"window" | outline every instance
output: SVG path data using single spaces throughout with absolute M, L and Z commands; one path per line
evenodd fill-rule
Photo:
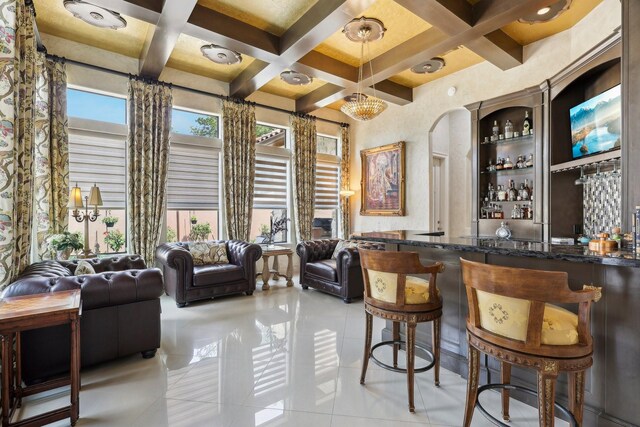
M 339 193 L 339 178 L 340 170 L 338 165 L 333 163 L 318 162 L 316 169 L 315 204 L 314 218 L 312 232 L 313 239 L 332 238 L 337 237 L 338 223 Z
M 177 134 L 199 136 L 210 138 L 219 138 L 219 116 L 175 108 L 172 109 L 172 132 Z
M 256 145 L 256 159 L 252 221 L 251 238 L 258 243 L 263 243 L 269 234 L 271 222 L 283 218 L 289 218 L 288 211 L 289 192 L 288 188 L 290 151 L 286 149 L 287 129 L 262 124 L 258 124 L 256 128 L 257 132 Z M 274 236 L 273 243 L 288 242 L 288 227 Z
M 200 239 L 207 240 L 219 238 L 218 221 L 219 202 L 220 152 L 220 142 L 209 138 L 173 134 L 169 158 L 169 164 L 167 190 L 167 241 L 186 241 Z
M 119 124 L 126 124 L 126 98 L 111 96 L 77 89 L 67 88 L 67 109 L 68 117 L 72 117 Z
M 327 136 L 321 135 L 317 135 L 317 153 L 330 155 L 334 156 L 338 156 L 338 138 Z
M 122 124 L 109 123 L 69 117 L 69 186 L 80 186 L 83 195 L 88 195 L 91 187 L 95 184 L 101 189 L 103 205 L 100 209 L 100 215 L 97 221 L 89 223 L 89 247 L 94 251 L 98 243 L 100 253 L 126 252 L 126 155 L 126 126 Z M 69 210 L 69 231 L 84 234 L 84 223 L 77 222 Z

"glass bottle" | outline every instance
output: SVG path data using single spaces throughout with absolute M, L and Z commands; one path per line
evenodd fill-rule
M 497 206 L 493 216 L 494 219 L 504 219 L 504 213 L 501 206 Z
M 525 111 L 525 117 L 523 121 L 523 130 L 522 134 L 524 135 L 528 135 L 532 133 L 533 129 L 532 128 L 532 121 L 530 117 L 529 119 L 529 115 L 528 111 Z
M 524 167 L 524 156 L 520 155 L 519 155 L 517 159 L 517 161 L 515 167 L 519 169 L 520 169 Z
M 525 167 L 533 167 L 533 153 L 530 153 L 528 158 L 524 164 Z
M 520 204 L 514 204 L 514 206 L 511 213 L 511 218 L 514 219 L 522 219 L 522 211 L 519 205 Z
M 513 180 L 509 180 L 508 199 L 508 201 L 516 201 L 518 196 L 518 192 L 516 188 Z
M 490 202 L 492 202 L 496 200 L 496 192 L 492 183 L 489 183 L 488 186 L 488 198 Z
M 492 129 L 492 138 L 491 140 L 493 141 L 498 139 L 498 137 L 500 129 L 497 120 L 495 120 Z M 494 138 L 495 136 L 495 140 Z
M 497 170 L 502 170 L 504 166 L 503 164 L 504 160 L 502 158 L 498 158 L 496 163 L 495 168 Z
M 529 200 L 529 190 L 527 187 L 526 183 L 521 183 L 520 186 L 519 192 L 519 196 L 521 200 L 525 201 Z
M 493 164 L 493 160 L 491 159 L 489 159 L 489 163 L 486 169 L 490 172 L 495 169 L 495 166 Z
M 513 138 L 513 125 L 511 121 L 509 120 L 507 120 L 505 126 L 505 138 L 508 139 Z
M 511 169 L 513 168 L 513 164 L 511 161 L 509 156 L 507 156 L 506 159 L 503 164 L 503 169 Z
M 498 185 L 497 195 L 498 201 L 506 201 L 507 199 L 507 192 L 502 185 Z

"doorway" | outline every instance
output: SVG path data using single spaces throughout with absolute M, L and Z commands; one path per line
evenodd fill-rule
M 443 231 L 447 233 L 448 229 L 447 225 L 448 213 L 445 208 L 448 206 L 447 199 L 448 191 L 446 187 L 447 183 L 446 164 L 447 160 L 445 156 L 440 156 L 434 154 L 432 158 L 432 210 L 431 215 L 432 221 L 431 226 L 431 230 L 438 231 Z

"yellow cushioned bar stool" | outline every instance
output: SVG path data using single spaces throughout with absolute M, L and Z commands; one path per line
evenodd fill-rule
M 434 368 L 435 384 L 439 386 L 440 338 L 440 321 L 442 314 L 442 300 L 436 285 L 437 274 L 443 271 L 444 267 L 440 262 L 430 266 L 423 266 L 420 262 L 418 254 L 414 252 L 393 252 L 359 249 L 364 282 L 364 300 L 366 315 L 366 332 L 363 363 L 360 383 L 364 385 L 369 358 L 382 367 L 394 371 L 407 373 L 408 400 L 410 413 L 415 411 L 414 398 L 414 372 L 422 372 Z M 373 315 L 393 322 L 393 340 L 381 342 L 371 347 Z M 415 331 L 417 323 L 433 321 L 432 351 L 415 343 Z M 384 345 L 393 345 L 393 365 L 385 364 L 375 357 L 374 350 Z M 414 367 L 416 346 L 431 357 L 429 365 L 419 368 Z M 406 369 L 398 368 L 398 349 L 405 344 L 406 356 Z M 400 322 L 406 323 L 406 342 L 400 340 Z M 428 280 L 414 275 L 429 275 Z
M 461 259 L 463 283 L 466 289 L 469 311 L 467 320 L 468 354 L 469 375 L 463 427 L 470 427 L 475 406 L 496 425 L 509 426 L 488 413 L 478 401 L 478 394 L 488 389 L 500 389 L 502 394 L 502 418 L 509 421 L 509 390 L 518 390 L 538 396 L 539 423 L 540 427 L 550 427 L 554 425 L 556 409 L 566 415 L 572 426 L 582 426 L 585 372 L 593 363 L 592 357 L 593 347 L 590 329 L 590 310 L 592 302 L 600 300 L 600 288 L 585 286 L 583 290 L 574 291 L 569 288 L 567 272 L 542 271 L 494 266 Z M 480 352 L 496 357 L 501 363 L 501 384 L 489 384 L 478 387 Z M 512 364 L 537 369 L 538 391 L 532 390 L 510 384 Z M 561 373 L 568 373 L 569 403 L 568 409 L 554 402 L 557 376 Z M 577 314 L 552 304 L 573 304 L 577 306 Z

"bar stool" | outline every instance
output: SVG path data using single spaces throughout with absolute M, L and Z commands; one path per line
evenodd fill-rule
M 555 419 L 554 410 L 564 413 L 573 426 L 582 426 L 585 379 L 585 372 L 593 363 L 592 357 L 593 347 L 590 329 L 590 303 L 600 300 L 602 289 L 586 285 L 582 291 L 572 291 L 568 285 L 567 272 L 542 271 L 494 266 L 461 259 L 463 282 L 466 288 L 469 311 L 467 320 L 468 354 L 469 371 L 465 413 L 463 427 L 470 427 L 475 406 L 496 425 L 508 426 L 489 414 L 478 401 L 479 393 L 491 389 L 500 389 L 502 394 L 502 415 L 504 420 L 509 421 L 509 390 L 520 390 L 538 397 L 539 423 L 540 427 L 553 427 Z M 501 384 L 490 384 L 478 387 L 480 352 L 496 357 L 501 363 Z M 537 391 L 509 384 L 512 364 L 537 369 Z M 564 372 L 568 373 L 569 385 L 569 409 L 555 403 L 555 388 L 558 375 Z M 578 304 L 578 315 L 550 303 L 565 304 Z
M 444 270 L 444 266 L 440 263 L 425 267 L 421 264 L 417 252 L 396 252 L 359 249 L 364 282 L 364 300 L 366 315 L 366 331 L 363 364 L 360 383 L 364 385 L 369 358 L 381 367 L 397 372 L 407 372 L 409 412 L 415 412 L 414 397 L 414 372 L 422 372 L 434 368 L 435 385 L 439 385 L 440 339 L 440 321 L 442 314 L 442 300 L 436 285 L 436 275 Z M 393 322 L 393 340 L 384 341 L 371 347 L 373 315 Z M 417 323 L 433 321 L 432 351 L 415 343 L 415 332 Z M 393 366 L 383 363 L 374 355 L 374 351 L 382 345 L 393 345 Z M 415 346 L 428 354 L 432 363 L 420 368 L 414 368 Z M 404 343 L 406 351 L 406 369 L 398 368 L 398 350 Z M 400 322 L 406 322 L 406 342 L 400 340 Z M 409 275 L 410 274 L 430 274 L 429 280 Z

